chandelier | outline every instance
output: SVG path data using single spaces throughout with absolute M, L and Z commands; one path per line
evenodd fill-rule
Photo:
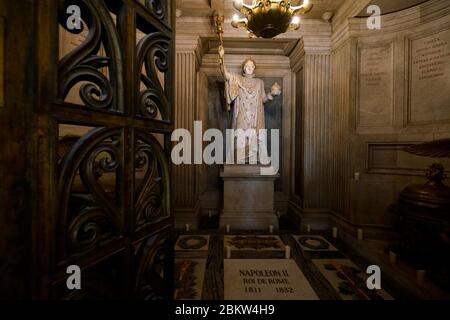
M 268 38 L 272 38 L 282 33 L 284 33 L 289 29 L 298 30 L 300 27 L 300 19 L 299 15 L 307 13 L 311 10 L 313 6 L 309 0 L 303 0 L 302 5 L 296 6 L 291 5 L 291 0 L 254 0 L 251 5 L 245 4 L 243 0 L 234 0 L 234 7 L 243 14 L 245 15 L 245 19 L 239 19 L 238 15 L 235 15 L 232 22 L 232 26 L 236 28 L 243 27 L 247 29 L 250 34 L 256 37 Z

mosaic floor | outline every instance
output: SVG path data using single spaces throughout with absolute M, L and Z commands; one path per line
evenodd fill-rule
M 384 285 L 382 290 L 368 290 L 366 284 L 367 274 L 363 271 L 368 267 L 351 260 L 339 250 L 339 243 L 320 235 L 294 235 L 290 234 L 274 235 L 234 234 L 197 234 L 180 234 L 175 245 L 175 268 L 176 282 L 175 299 L 200 300 L 364 300 L 394 299 Z

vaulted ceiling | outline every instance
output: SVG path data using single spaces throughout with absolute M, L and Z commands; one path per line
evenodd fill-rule
M 381 9 L 382 14 L 387 14 L 403 10 L 408 8 L 419 4 L 427 1 L 429 0 L 372 0 L 370 4 L 371 5 L 378 5 Z M 362 11 L 359 15 L 360 16 L 368 16 L 367 12 L 366 11 Z

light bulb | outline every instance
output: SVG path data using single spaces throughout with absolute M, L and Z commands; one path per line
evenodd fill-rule
M 309 0 L 304 0 L 303 3 L 304 5 L 308 5 L 309 4 Z
M 294 16 L 292 19 L 291 23 L 295 25 L 298 25 L 300 22 L 300 17 L 298 16 Z
M 236 10 L 240 11 L 242 7 L 243 3 L 243 0 L 234 0 L 233 4 Z
M 237 21 L 240 19 L 238 15 L 236 14 L 234 14 L 232 20 L 236 22 Z

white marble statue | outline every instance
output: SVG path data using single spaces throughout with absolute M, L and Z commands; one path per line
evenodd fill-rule
M 225 79 L 225 94 L 228 105 L 234 102 L 233 122 L 232 127 L 235 131 L 236 135 L 242 134 L 246 135 L 247 139 L 238 139 L 235 148 L 235 158 L 238 163 L 247 163 L 255 164 L 257 163 L 268 164 L 266 136 L 260 130 L 265 129 L 264 108 L 264 103 L 281 94 L 281 87 L 276 83 L 272 86 L 270 94 L 266 94 L 263 80 L 255 78 L 255 72 L 256 64 L 253 59 L 249 58 L 243 62 L 243 71 L 242 75 L 229 72 L 224 64 L 220 63 Z M 221 61 L 224 61 L 224 49 L 222 45 L 219 49 L 219 54 Z M 227 162 L 229 162 L 230 153 L 227 153 Z M 243 133 L 238 129 L 243 129 Z

